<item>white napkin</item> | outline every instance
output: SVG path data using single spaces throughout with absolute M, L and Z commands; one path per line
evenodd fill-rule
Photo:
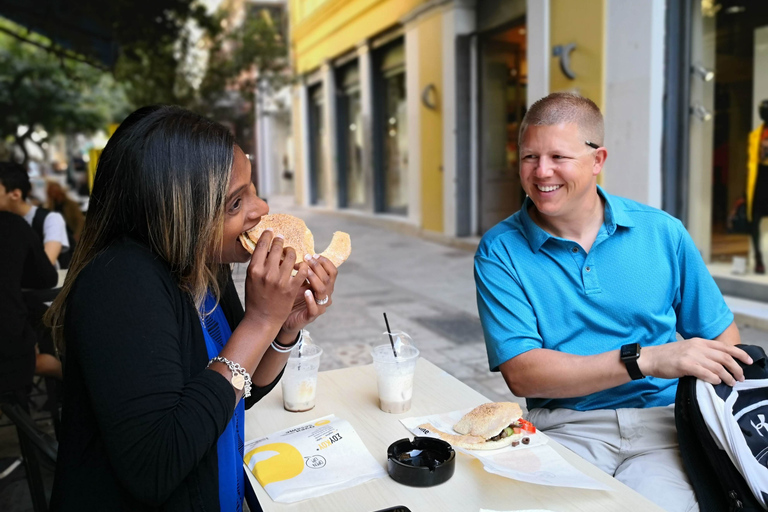
M 376 461 L 367 449 L 352 426 L 345 420 L 329 415 L 275 433 L 263 438 L 246 442 L 244 447 L 246 472 L 253 485 L 260 484 L 274 501 L 290 503 L 327 494 L 387 475 L 386 471 Z

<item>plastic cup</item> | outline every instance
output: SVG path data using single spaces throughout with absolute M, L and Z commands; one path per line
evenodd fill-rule
M 299 349 L 294 349 L 291 353 L 281 380 L 284 410 L 294 412 L 304 412 L 312 409 L 315 405 L 318 372 L 321 355 L 323 351 L 319 346 L 312 344 L 305 344 L 301 349 L 301 354 L 299 358 Z
M 416 364 L 419 354 L 418 349 L 412 345 L 399 345 L 397 358 L 393 353 L 393 347 L 389 344 L 374 347 L 372 351 L 373 361 L 377 377 L 379 404 L 381 410 L 388 413 L 402 413 L 410 410 L 413 390 L 413 381 Z

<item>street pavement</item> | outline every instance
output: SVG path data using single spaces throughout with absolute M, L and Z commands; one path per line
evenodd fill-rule
M 349 232 L 352 242 L 352 254 L 340 269 L 332 305 L 325 314 L 308 328 L 314 342 L 323 348 L 320 371 L 371 363 L 370 348 L 388 341 L 383 315 L 386 311 L 392 329 L 407 332 L 424 357 L 493 401 L 524 401 L 510 394 L 501 374 L 489 372 L 483 336 L 476 309 L 473 274 L 473 252 L 470 245 L 437 243 L 415 234 L 416 229 L 404 229 L 402 223 L 374 221 L 364 215 L 342 214 L 310 208 L 294 207 L 291 198 L 278 197 L 269 200 L 272 213 L 291 213 L 304 219 L 314 235 L 317 252 L 321 252 L 330 241 L 334 231 Z M 25 481 L 17 480 L 9 484 L 0 483 L 0 511 L 17 512 L 32 510 Z M 14 429 L 5 418 L 0 418 L 0 459 L 19 455 Z M 760 344 L 768 351 L 768 333 L 740 322 L 739 326 L 744 343 Z M 234 270 L 235 281 L 242 298 L 246 265 L 236 265 Z M 41 416 L 38 423 L 45 428 L 51 427 Z

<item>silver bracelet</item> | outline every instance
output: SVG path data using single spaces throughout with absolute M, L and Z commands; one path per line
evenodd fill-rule
M 274 340 L 271 344 L 272 349 L 280 353 L 287 353 L 292 351 L 295 345 L 295 344 L 288 347 L 284 347 L 280 345 L 275 341 Z
M 231 361 L 226 358 L 218 356 L 211 359 L 208 364 L 208 368 L 213 362 L 219 362 L 224 364 L 228 367 L 232 374 L 230 382 L 233 387 L 239 391 L 244 389 L 244 397 L 247 398 L 251 396 L 251 390 L 252 382 L 249 373 L 239 364 Z
M 294 342 L 289 345 L 284 345 L 280 343 L 276 339 L 271 343 L 271 347 L 276 351 L 280 353 L 287 353 L 293 350 L 294 347 L 302 341 L 303 337 L 304 330 L 302 328 L 299 332 Z

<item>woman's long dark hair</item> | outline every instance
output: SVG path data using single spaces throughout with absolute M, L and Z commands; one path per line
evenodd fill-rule
M 234 140 L 230 132 L 221 125 L 187 110 L 172 106 L 153 106 L 139 109 L 128 116 L 109 140 L 99 160 L 85 225 L 63 287 L 46 316 L 60 352 L 64 351 L 63 328 L 67 298 L 78 275 L 84 267 L 120 237 L 127 235 L 142 242 L 168 263 L 181 289 L 189 294 L 199 309 L 209 288 L 219 297 L 223 266 L 210 258 L 221 248 L 225 202 L 233 162 Z

